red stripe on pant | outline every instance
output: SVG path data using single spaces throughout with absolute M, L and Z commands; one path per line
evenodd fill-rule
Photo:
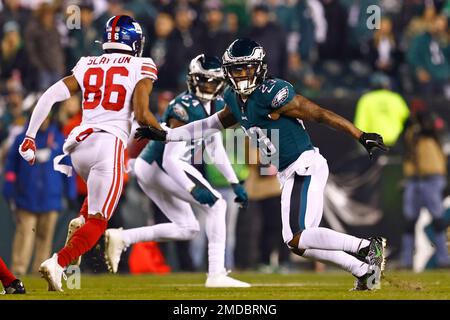
M 111 197 L 111 195 L 114 189 L 116 179 L 116 175 L 117 157 L 118 152 L 117 147 L 117 143 L 119 139 L 117 138 L 116 137 L 115 145 L 114 162 L 113 177 L 111 185 L 107 196 L 104 204 L 102 208 L 102 214 L 104 214 L 106 219 L 107 215 L 106 214 L 107 204 L 108 204 Z
M 107 209 L 106 214 L 107 220 L 109 220 L 113 213 L 116 207 L 121 194 L 119 191 L 122 185 L 123 181 L 123 144 L 121 140 L 119 140 L 118 153 L 118 158 L 116 164 L 115 172 L 117 177 L 115 185 L 114 192 L 109 205 Z

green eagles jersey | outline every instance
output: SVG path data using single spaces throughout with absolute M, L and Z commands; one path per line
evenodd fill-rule
M 183 122 L 188 123 L 206 118 L 211 115 L 223 109 L 225 104 L 223 99 L 220 96 L 211 102 L 211 113 L 208 114 L 202 102 L 192 93 L 185 91 L 172 100 L 169 104 L 161 120 L 163 122 L 168 123 L 169 119 L 173 118 Z M 140 157 L 150 164 L 155 160 L 162 169 L 162 160 L 165 147 L 165 143 L 158 141 L 151 141 L 141 152 Z
M 279 79 L 266 79 L 248 98 L 246 102 L 242 102 L 238 95 L 229 87 L 225 90 L 224 97 L 225 103 L 251 139 L 255 138 L 262 153 L 267 159 L 262 161 L 269 161 L 281 171 L 297 160 L 304 151 L 314 149 L 309 136 L 305 129 L 301 120 L 289 117 L 282 116 L 277 120 L 273 120 L 268 117 L 269 114 L 287 104 L 294 98 L 295 94 L 293 86 L 286 81 Z

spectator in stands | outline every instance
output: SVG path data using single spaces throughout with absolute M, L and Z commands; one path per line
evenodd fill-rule
M 349 59 L 361 59 L 365 46 L 371 37 L 373 30 L 367 27 L 368 17 L 367 10 L 370 5 L 377 5 L 380 1 L 366 0 L 347 0 L 342 2 L 347 5 L 348 19 L 347 21 L 348 25 L 348 33 L 346 47 Z
M 198 46 L 198 42 L 199 38 L 198 29 L 194 25 L 195 11 L 191 9 L 188 5 L 181 5 L 176 7 L 175 12 L 175 29 L 174 36 L 177 42 L 179 42 L 179 50 L 183 50 L 182 57 L 184 58 L 179 62 L 184 66 L 188 64 L 191 59 L 195 56 L 200 53 L 200 49 Z M 184 71 L 187 68 L 183 68 Z
M 199 40 L 201 49 L 200 51 L 204 53 L 205 55 L 221 57 L 226 49 L 229 45 L 234 39 L 229 31 L 225 30 L 223 8 L 220 1 L 209 1 L 206 5 L 205 16 L 206 24 L 201 32 L 202 36 Z
M 3 113 L 0 117 L 0 171 L 1 173 L 9 149 L 14 142 L 18 134 L 22 133 L 26 120 L 23 111 L 23 89 L 19 82 L 9 81 L 7 86 L 8 94 L 6 100 L 6 107 Z
M 14 237 L 12 252 L 12 271 L 18 275 L 26 274 L 34 251 L 34 258 L 32 266 L 32 272 L 37 273 L 40 264 L 50 256 L 55 225 L 58 217 L 58 213 L 62 208 L 62 202 L 64 195 L 71 199 L 75 199 L 75 184 L 73 178 L 68 178 L 53 169 L 53 158 L 62 153 L 62 146 L 64 142 L 64 137 L 56 125 L 48 117 L 43 124 L 36 137 L 36 163 L 31 167 L 18 153 L 19 146 L 24 137 L 25 133 L 18 135 L 10 149 L 5 167 L 5 183 L 3 189 L 3 194 L 14 210 L 16 221 L 16 229 Z
M 428 32 L 422 34 L 413 39 L 407 53 L 407 58 L 409 63 L 415 74 L 418 85 L 418 90 L 423 94 L 430 95 L 443 93 L 446 87 L 450 85 L 450 45 L 447 18 L 441 15 L 436 17 Z
M 3 3 L 4 6 L 3 9 L 0 13 L 0 39 L 4 36 L 3 30 L 4 26 L 7 22 L 12 21 L 16 22 L 19 26 L 25 26 L 28 21 L 30 16 L 30 12 L 21 6 L 20 0 L 4 0 Z
M 404 39 L 407 45 L 416 37 L 428 31 L 432 26 L 437 15 L 437 11 L 433 1 L 419 1 L 423 3 L 418 4 L 420 5 L 410 3 L 408 7 L 408 3 L 403 4 L 407 7 L 403 9 L 409 9 L 409 11 L 412 11 L 406 21 L 408 22 L 403 31 L 404 35 Z M 422 10 L 417 10 L 420 8 Z
M 392 28 L 392 23 L 391 18 L 385 17 L 381 19 L 380 28 L 375 31 L 372 38 L 369 42 L 369 60 L 374 71 L 383 73 L 389 76 L 393 82 L 397 83 L 397 79 L 399 60 L 399 50 Z
M 284 78 L 287 72 L 287 54 L 286 37 L 285 33 L 277 23 L 270 21 L 269 8 L 265 5 L 258 5 L 253 7 L 252 12 L 252 25 L 249 30 L 247 36 L 253 40 L 256 41 L 264 47 L 266 51 L 267 64 L 272 76 Z
M 88 2 L 85 2 L 80 5 L 80 12 L 81 28 L 69 30 L 69 42 L 67 50 L 67 65 L 68 69 L 73 68 L 81 56 L 98 56 L 102 54 L 102 47 L 94 41 L 102 38 L 101 29 L 97 29 L 93 23 L 94 19 L 94 8 L 92 4 Z
M 25 32 L 25 44 L 27 53 L 32 65 L 36 69 L 39 88 L 39 90 L 45 90 L 60 79 L 65 72 L 64 52 L 62 46 L 60 36 L 56 27 L 54 7 L 47 3 L 42 3 L 36 11 L 32 20 L 27 24 Z
M 398 138 L 403 130 L 405 122 L 409 115 L 409 110 L 407 105 L 401 95 L 390 90 L 390 81 L 388 77 L 382 74 L 377 74 L 371 78 L 372 86 L 372 90 L 364 95 L 358 100 L 356 110 L 355 119 L 354 124 L 361 130 L 368 132 L 377 132 L 383 137 L 384 143 L 388 146 L 392 146 L 397 142 Z
M 324 6 L 325 18 L 327 22 L 326 37 L 325 41 L 319 45 L 319 51 L 320 59 L 325 59 L 341 61 L 345 59 L 345 45 L 342 44 L 347 42 L 347 13 L 344 6 L 337 0 L 322 0 L 323 6 Z
M 28 90 L 32 90 L 35 83 L 32 82 L 32 70 L 31 70 L 28 57 L 24 48 L 24 44 L 21 37 L 18 24 L 14 21 L 9 21 L 3 25 L 3 37 L 1 38 L 0 57 L 0 89 L 5 92 L 8 81 L 17 81 Z
M 411 118 L 405 130 L 404 139 L 406 150 L 404 157 L 403 170 L 405 180 L 403 200 L 403 212 L 405 220 L 405 227 L 402 239 L 401 266 L 410 269 L 413 265 L 413 256 L 415 240 L 415 226 L 422 207 L 427 208 L 433 218 L 432 224 L 434 233 L 434 243 L 436 247 L 437 267 L 449 267 L 450 263 L 448 254 L 446 230 L 447 226 L 444 219 L 443 192 L 446 185 L 447 165 L 447 157 L 444 153 L 440 139 L 443 120 L 438 117 L 425 108 L 416 112 L 413 110 Z
M 186 58 L 183 56 L 184 52 L 181 42 L 177 40 L 174 34 L 175 22 L 171 15 L 165 12 L 160 12 L 157 17 L 154 24 L 155 30 L 155 34 L 149 38 L 152 39 L 149 44 L 150 46 L 148 55 L 153 59 L 158 68 L 158 80 L 155 84 L 155 89 L 160 91 L 163 90 L 167 90 L 176 91 L 180 85 L 186 81 L 181 75 L 186 65 Z

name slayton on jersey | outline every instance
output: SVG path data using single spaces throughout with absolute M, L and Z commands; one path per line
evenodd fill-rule
M 272 108 L 277 108 L 279 107 L 285 102 L 289 95 L 289 90 L 287 86 L 286 86 L 279 90 L 278 92 L 274 97 L 271 103 Z

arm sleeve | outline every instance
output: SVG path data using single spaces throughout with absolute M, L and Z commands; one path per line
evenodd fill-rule
M 70 94 L 69 90 L 62 80 L 60 80 L 44 92 L 44 93 L 40 98 L 32 114 L 26 136 L 33 138 L 35 138 L 38 130 L 44 121 L 47 117 L 52 107 L 56 102 L 60 102 L 70 98 Z
M 217 132 L 218 132 L 224 128 L 218 116 L 218 112 L 209 117 L 201 120 L 195 121 L 183 126 L 172 129 L 168 133 L 166 139 L 168 141 L 188 141 L 200 139 L 207 137 Z
M 184 170 L 182 169 L 185 163 L 181 158 L 183 154 L 186 149 L 186 142 L 174 142 L 166 144 L 163 155 L 162 165 L 164 169 L 171 178 L 184 189 L 188 191 L 192 190 L 193 187 L 195 187 L 195 183 L 189 179 Z
M 209 157 L 214 164 L 223 175 L 230 184 L 239 183 L 239 181 L 232 167 L 222 141 L 222 134 L 219 132 L 208 138 L 205 144 L 205 147 Z
M 150 79 L 154 82 L 158 79 L 158 75 L 157 77 L 158 72 L 157 68 L 154 62 L 151 58 L 140 58 L 140 62 L 138 65 L 139 71 L 138 69 L 137 76 L 137 82 L 145 78 L 149 78 Z

